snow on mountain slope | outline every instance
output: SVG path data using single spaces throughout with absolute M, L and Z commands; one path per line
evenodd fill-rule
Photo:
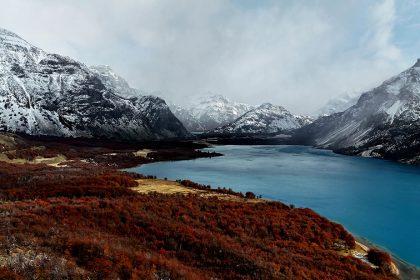
M 408 161 L 418 161 L 420 148 L 420 58 L 414 66 L 398 75 L 391 78 L 376 88 L 361 95 L 357 103 L 343 112 L 321 118 L 296 133 L 296 139 L 309 139 L 308 143 L 323 147 L 338 149 L 355 154 L 390 158 Z
M 189 131 L 202 132 L 210 130 L 220 126 L 226 125 L 253 108 L 253 106 L 247 104 L 230 101 L 228 98 L 220 95 L 216 95 L 206 98 L 194 103 L 186 108 L 174 104 L 170 106 L 175 116 L 179 118 L 184 125 Z
M 292 114 L 281 106 L 276 106 L 269 103 L 265 103 L 260 106 L 246 113 L 230 124 L 217 128 L 210 133 L 214 134 L 233 135 L 268 134 L 275 134 L 293 130 L 301 127 L 311 122 L 311 118 L 307 117 L 297 116 Z
M 183 137 L 189 134 L 182 125 L 173 115 L 163 100 L 150 96 L 145 96 L 128 100 L 120 95 L 117 89 L 119 85 L 111 85 L 106 83 L 101 75 L 73 59 L 55 54 L 50 54 L 30 44 L 15 34 L 4 29 L 0 29 L 0 109 L 0 130 L 4 131 L 25 133 L 32 135 L 44 135 L 70 137 L 97 137 L 112 138 L 122 140 L 148 140 L 172 137 Z
M 141 96 L 146 94 L 139 90 L 130 87 L 127 81 L 113 71 L 110 66 L 106 65 L 100 65 L 96 66 L 91 66 L 90 69 L 97 74 L 101 81 L 105 86 L 106 88 L 111 89 L 117 94 L 125 98 L 141 97 Z
M 192 109 L 188 109 L 175 104 L 169 104 L 169 106 L 174 115 L 181 121 L 188 131 L 193 132 L 203 132 L 207 130 L 206 122 L 200 121 L 200 119 L 196 117 L 198 116 L 192 114 Z

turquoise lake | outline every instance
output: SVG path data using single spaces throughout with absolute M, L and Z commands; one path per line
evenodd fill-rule
M 225 155 L 221 157 L 171 162 L 163 162 L 144 165 L 129 170 L 147 175 L 155 175 L 160 178 L 179 179 L 188 179 L 215 187 L 219 186 L 228 187 L 241 192 L 251 191 L 265 198 L 276 200 L 299 207 L 307 207 L 343 225 L 354 234 L 364 237 L 388 250 L 409 263 L 420 266 L 420 168 L 383 160 L 339 155 L 327 150 L 321 150 L 300 146 L 219 146 L 211 149 Z

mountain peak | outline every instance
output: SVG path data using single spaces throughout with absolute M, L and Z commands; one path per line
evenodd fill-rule
M 34 47 L 15 33 L 8 30 L 0 27 L 0 46 L 3 50 L 5 48 L 7 49 L 18 47 L 25 49 L 35 49 Z
M 418 68 L 416 67 L 420 67 L 420 58 L 418 58 L 417 61 L 413 67 Z
M 92 67 L 91 65 L 90 70 L 97 74 L 102 83 L 108 88 L 113 89 L 114 93 L 122 97 L 127 98 L 136 98 L 142 96 L 143 92 L 137 89 L 131 87 L 126 80 L 114 72 L 112 68 L 108 65 L 97 65 Z
M 207 103 L 208 102 L 217 102 L 228 103 L 231 101 L 228 98 L 222 95 L 218 94 L 214 95 L 213 95 L 203 100 L 203 102 Z
M 286 109 L 281 106 L 275 105 L 271 103 L 267 102 L 265 103 L 264 103 L 257 108 L 257 110 L 269 110 L 282 111 L 289 112 Z
M 10 37 L 21 38 L 18 35 L 6 29 L 0 27 L 0 37 Z
M 27 42 L 15 33 L 8 30 L 0 27 L 0 43 L 7 42 L 5 43 L 16 44 L 18 43 L 23 44 L 28 44 Z
M 184 124 L 190 131 L 199 132 L 208 131 L 220 126 L 223 126 L 235 120 L 245 113 L 254 108 L 253 106 L 232 101 L 222 95 L 212 95 L 210 96 L 205 96 L 185 107 L 179 106 L 172 104 L 171 107 L 174 113 Z
M 275 106 L 271 103 L 267 102 L 262 104 L 258 107 L 261 108 L 271 108 Z
M 111 66 L 107 65 L 93 65 L 95 66 L 91 66 L 90 68 L 95 70 L 102 71 L 113 72 L 113 68 L 112 70 Z
M 309 119 L 301 116 L 297 116 L 293 115 L 283 107 L 271 104 L 272 103 L 264 103 L 258 107 L 249 111 L 234 121 L 222 127 L 217 128 L 210 133 L 226 135 L 227 134 L 246 135 L 255 134 L 255 135 L 262 134 L 277 134 L 299 128 L 308 123 Z

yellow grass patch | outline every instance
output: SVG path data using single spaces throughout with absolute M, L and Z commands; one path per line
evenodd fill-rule
M 203 197 L 216 197 L 220 199 L 253 203 L 259 203 L 265 200 L 259 199 L 247 199 L 232 195 L 202 190 L 186 187 L 175 181 L 158 179 L 141 179 L 137 180 L 138 186 L 132 189 L 140 193 L 150 193 L 155 192 L 165 194 L 185 194 L 183 195 L 192 194 L 197 194 Z
M 149 153 L 153 152 L 153 150 L 147 149 L 141 149 L 143 150 L 139 150 L 135 152 L 133 152 L 133 154 L 134 156 L 139 157 L 147 158 Z
M 203 193 L 204 191 L 199 190 L 183 186 L 179 183 L 174 181 L 157 179 L 141 179 L 137 180 L 138 186 L 132 189 L 140 193 L 147 193 L 156 192 L 166 194 L 174 194 L 178 193 L 182 194 Z
M 46 164 L 50 166 L 57 167 L 63 167 L 63 165 L 59 165 L 62 163 L 66 161 L 66 157 L 63 155 L 58 155 L 54 157 L 48 158 L 38 156 L 33 160 L 19 159 L 21 158 L 13 159 L 9 159 L 7 155 L 3 153 L 0 153 L 0 161 L 3 161 L 8 163 L 17 164 Z

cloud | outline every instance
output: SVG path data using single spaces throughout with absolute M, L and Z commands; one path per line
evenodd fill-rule
M 396 9 L 394 0 L 384 0 L 374 6 L 372 10 L 372 15 L 374 27 L 372 39 L 371 37 L 370 41 L 370 45 L 376 52 L 376 56 L 383 59 L 392 60 L 396 60 L 400 59 L 400 51 L 396 45 L 392 42 L 393 38 L 396 18 Z
M 259 1 L 217 0 L 208 1 L 186 0 L 171 1 L 167 0 L 93 0 L 89 1 L 77 0 L 3 0 L 0 12 L 0 26 L 10 29 L 34 44 L 51 52 L 61 53 L 76 58 L 88 64 L 109 64 L 135 87 L 151 91 L 159 91 L 166 98 L 181 104 L 194 96 L 211 92 L 225 95 L 236 100 L 256 104 L 268 101 L 284 106 L 297 113 L 311 113 L 333 96 L 347 92 L 369 89 L 408 65 L 394 41 L 394 34 L 398 8 L 393 0 L 372 1 L 358 0 L 337 3 L 325 0 L 309 1 Z

